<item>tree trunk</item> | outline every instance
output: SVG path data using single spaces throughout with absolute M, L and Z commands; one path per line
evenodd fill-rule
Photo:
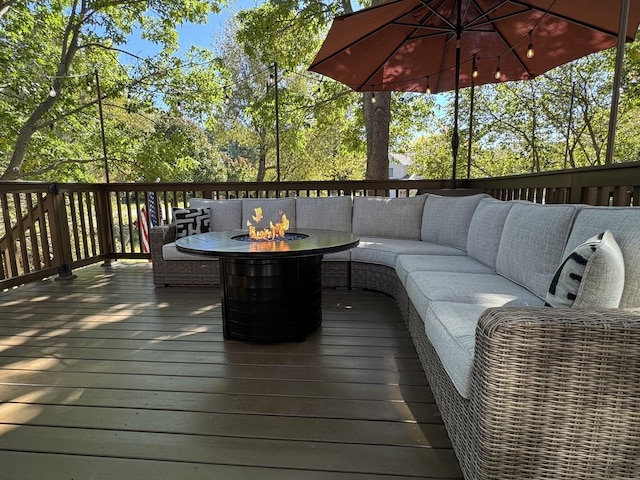
M 368 92 L 363 94 L 363 111 L 365 123 L 367 150 L 367 165 L 365 178 L 373 180 L 387 180 L 389 177 L 389 150 L 390 106 L 391 92 Z M 342 0 L 342 6 L 345 13 L 352 13 L 353 9 L 350 0 Z M 372 6 L 383 2 L 385 0 L 372 0 L 371 4 Z M 375 104 L 371 101 L 375 97 Z
M 67 20 L 61 48 L 61 54 L 57 69 L 56 75 L 52 83 L 52 87 L 55 92 L 54 96 L 48 96 L 38 106 L 31 116 L 20 129 L 11 159 L 7 168 L 0 178 L 0 180 L 18 180 L 21 176 L 21 169 L 30 143 L 33 135 L 39 128 L 38 122 L 49 112 L 59 99 L 63 89 L 64 80 L 70 70 L 72 61 L 79 49 L 80 32 L 87 14 L 89 6 L 83 2 L 80 11 L 75 10 L 78 4 L 74 4 Z M 17 2 L 9 1 L 8 6 Z
M 0 18 L 6 14 L 11 7 L 17 3 L 17 0 L 7 0 L 5 1 L 0 1 Z
M 53 106 L 57 102 L 57 97 L 53 98 L 48 96 L 36 109 L 29 119 L 23 125 L 20 129 L 18 135 L 14 148 L 11 159 L 4 173 L 0 176 L 0 180 L 5 181 L 17 180 L 21 178 L 21 168 L 24 161 L 29 144 L 33 135 L 39 128 L 38 123 L 42 118 Z M 56 79 L 53 87 L 59 92 L 61 84 L 60 79 Z
M 363 106 L 365 122 L 367 149 L 367 160 L 366 179 L 373 180 L 385 180 L 389 178 L 389 140 L 390 108 L 391 92 L 368 92 L 363 95 Z

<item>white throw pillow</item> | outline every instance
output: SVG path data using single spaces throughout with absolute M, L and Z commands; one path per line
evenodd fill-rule
M 574 249 L 561 264 L 554 276 L 545 299 L 546 305 L 554 307 L 609 308 L 618 308 L 623 291 L 625 275 L 623 258 L 620 249 L 611 232 L 608 230 L 603 233 L 591 238 Z

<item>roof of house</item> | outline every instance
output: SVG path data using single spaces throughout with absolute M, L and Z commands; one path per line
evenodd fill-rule
M 397 163 L 406 166 L 412 165 L 413 162 L 411 158 L 408 154 L 400 153 L 389 153 L 389 160 Z

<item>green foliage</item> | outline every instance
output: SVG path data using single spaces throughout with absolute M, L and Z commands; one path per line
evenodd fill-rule
M 471 175 L 477 177 L 515 174 L 604 164 L 605 160 L 613 78 L 615 49 L 584 57 L 568 65 L 561 66 L 533 80 L 476 87 L 473 120 Z M 628 47 L 618 121 L 614 162 L 637 161 L 640 145 L 637 134 L 639 123 L 638 82 L 640 67 L 640 57 L 636 43 Z M 458 166 L 458 177 L 466 177 L 469 125 L 470 89 L 463 89 L 461 94 L 460 133 L 461 142 Z M 420 165 L 415 168 L 425 176 L 431 177 L 444 173 L 436 167 L 441 163 L 433 159 L 418 158 Z M 445 126 L 451 127 L 453 115 L 452 94 L 443 97 L 444 113 L 440 115 Z M 442 142 L 441 147 L 447 149 L 451 136 L 438 135 L 444 125 L 438 122 L 431 137 L 431 142 Z
M 293 4 L 264 5 L 252 12 L 242 12 L 238 15 L 239 23 L 231 26 L 220 46 L 221 56 L 226 67 L 230 72 L 227 102 L 216 109 L 215 119 L 207 123 L 214 136 L 230 155 L 232 151 L 243 153 L 234 159 L 243 159 L 243 176 L 253 170 L 253 180 L 273 180 L 277 179 L 276 110 L 276 60 L 280 159 L 280 176 L 282 180 L 324 179 L 352 177 L 361 178 L 364 172 L 362 139 L 353 136 L 352 132 L 359 130 L 357 114 L 359 96 L 337 82 L 323 82 L 320 77 L 306 71 L 308 60 L 321 43 L 318 32 L 306 36 L 303 29 L 302 36 L 306 41 L 296 41 L 295 49 L 301 61 L 288 57 L 279 49 L 284 36 L 293 34 L 291 30 L 282 31 L 280 36 L 273 34 L 273 28 L 264 35 L 254 34 L 257 24 L 271 25 L 286 24 L 292 29 L 296 27 L 299 17 L 309 13 L 286 10 Z M 236 175 L 229 172 L 230 178 Z
M 105 173 L 96 73 L 100 81 L 108 166 L 113 181 L 221 181 L 276 180 L 276 106 L 275 63 L 278 67 L 278 92 L 280 164 L 282 180 L 363 178 L 366 170 L 366 139 L 362 96 L 337 83 L 306 71 L 322 42 L 334 15 L 351 10 L 350 1 L 270 0 L 253 9 L 240 12 L 216 49 L 193 48 L 178 55 L 177 26 L 187 22 L 203 22 L 224 3 L 216 0 L 85 0 L 14 1 L 0 19 L 0 127 L 0 172 L 3 179 L 104 181 Z M 557 68 L 534 80 L 476 87 L 470 169 L 471 176 L 503 175 L 602 164 L 605 160 L 615 49 Z M 428 178 L 450 178 L 453 95 L 392 94 L 390 126 L 390 151 L 409 153 L 416 163 L 410 172 Z M 637 161 L 640 155 L 640 43 L 627 44 L 614 161 Z M 466 177 L 469 130 L 470 88 L 461 91 L 459 177 Z M 161 49 L 157 55 L 145 59 L 122 53 L 128 37 L 134 30 Z
M 202 121 L 209 110 L 203 102 L 209 105 L 220 100 L 223 69 L 210 52 L 193 50 L 184 58 L 173 55 L 177 45 L 176 27 L 185 22 L 205 22 L 208 13 L 218 11 L 219 2 L 210 0 L 156 0 L 149 2 L 118 0 L 107 2 L 96 0 L 76 2 L 70 0 L 18 1 L 0 20 L 0 65 L 6 74 L 0 85 L 0 122 L 6 132 L 0 143 L 0 168 L 5 170 L 3 179 L 89 180 L 102 178 L 98 173 L 102 152 L 96 110 L 97 98 L 94 71 L 99 71 L 103 101 L 112 100 L 121 104 L 124 96 L 129 96 L 126 107 L 130 113 L 152 114 L 162 104 L 182 111 L 185 117 Z M 139 28 L 143 37 L 160 45 L 163 51 L 156 58 L 137 58 L 137 65 L 120 65 L 120 47 L 135 28 Z M 105 118 L 105 132 L 122 125 L 121 119 Z M 109 147 L 117 153 L 123 136 L 119 130 Z

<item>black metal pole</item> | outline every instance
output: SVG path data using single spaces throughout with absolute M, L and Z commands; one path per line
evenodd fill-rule
M 105 132 L 102 100 L 98 69 L 94 69 L 97 93 L 99 113 L 100 124 L 101 128 L 101 134 L 103 154 L 104 163 L 105 171 L 106 183 L 110 183 L 107 149 Z
M 614 78 L 609 123 L 606 155 L 605 158 L 605 164 L 609 164 L 613 163 L 613 159 L 615 143 L 615 136 L 619 103 L 622 72 L 624 57 L 624 49 L 626 38 L 626 33 L 628 22 L 630 0 L 622 0 L 618 33 L 618 37 Z
M 575 94 L 575 82 L 572 82 L 572 86 L 570 102 L 570 106 L 566 136 L 565 151 L 563 168 L 566 169 L 567 167 L 568 154 L 569 150 L 570 136 L 572 127 L 573 117 L 574 102 Z
M 471 95 L 470 102 L 469 128 L 468 148 L 467 163 L 467 171 L 466 178 L 470 180 L 471 168 L 472 144 L 473 130 L 474 104 L 475 97 L 474 93 L 475 87 L 475 80 L 472 72 L 470 95 Z
M 279 183 L 281 179 L 280 170 L 280 139 L 279 116 L 279 97 L 278 74 L 278 67 L 277 62 L 274 62 L 274 74 L 275 96 L 275 113 L 276 147 L 276 166 L 277 180 Z
M 456 32 L 456 49 L 455 72 L 455 90 L 454 113 L 454 129 L 452 137 L 452 154 L 453 158 L 452 173 L 452 189 L 456 189 L 457 165 L 457 159 L 459 147 L 459 134 L 458 130 L 459 108 L 459 90 L 460 84 L 459 80 L 460 72 L 460 54 L 460 47 L 462 23 L 461 13 L 462 5 L 461 0 L 459 0 L 458 4 Z

